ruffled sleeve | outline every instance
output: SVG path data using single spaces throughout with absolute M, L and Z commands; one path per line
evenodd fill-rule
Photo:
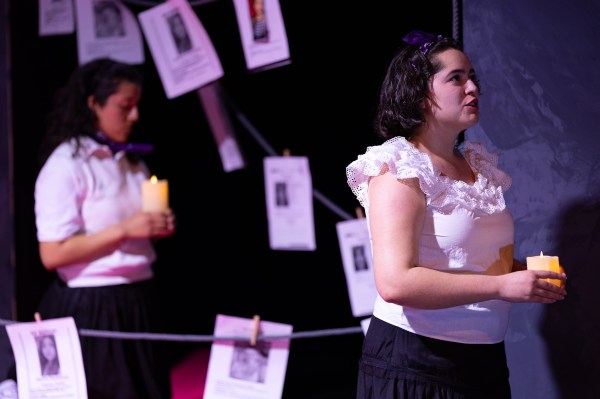
M 465 157 L 477 176 L 474 184 L 470 185 L 462 181 L 453 180 L 441 174 L 433 165 L 429 156 L 419 151 L 403 137 L 397 137 L 387 141 L 381 145 L 368 147 L 367 151 L 346 167 L 347 182 L 360 204 L 368 211 L 369 205 L 367 191 L 370 178 L 384 173 L 388 171 L 399 180 L 417 178 L 420 189 L 425 196 L 427 206 L 431 209 L 447 215 L 459 207 L 477 215 L 490 214 L 502 211 L 506 206 L 503 194 L 511 185 L 511 177 L 497 167 L 497 156 L 488 151 L 481 143 L 465 142 Z
M 480 142 L 469 142 L 467 141 L 465 145 L 465 156 L 471 167 L 481 174 L 493 185 L 501 187 L 504 193 L 511 187 L 512 179 L 509 174 L 501 170 L 497 167 L 498 161 L 497 155 L 489 151 Z
M 428 156 L 418 150 L 403 137 L 395 137 L 378 146 L 367 147 L 367 151 L 346 167 L 347 182 L 359 202 L 364 208 L 368 209 L 367 187 L 370 178 L 388 171 L 399 180 L 417 178 L 421 189 L 427 197 L 431 197 L 444 190 L 435 177 L 435 172 Z

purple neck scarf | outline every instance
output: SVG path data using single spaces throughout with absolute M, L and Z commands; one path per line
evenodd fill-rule
M 145 154 L 151 152 L 154 148 L 152 144 L 144 143 L 118 143 L 108 138 L 102 131 L 97 131 L 94 137 L 99 143 L 106 145 L 115 153 L 122 151 L 131 152 L 129 153 Z

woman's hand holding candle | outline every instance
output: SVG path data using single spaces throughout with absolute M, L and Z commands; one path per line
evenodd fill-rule
M 566 291 L 564 285 L 565 275 L 548 270 L 523 270 L 496 276 L 499 280 L 498 287 L 498 297 L 494 298 L 516 303 L 528 302 L 529 303 L 536 303 L 551 304 L 564 299 L 566 295 Z M 548 281 L 549 279 L 561 281 L 561 285 L 556 285 Z
M 141 210 L 126 219 L 119 225 L 123 239 L 132 238 L 163 238 L 172 235 L 175 231 L 175 216 L 171 209 L 165 211 L 157 212 L 148 212 Z
M 564 270 L 559 263 L 559 258 L 556 256 L 548 256 L 543 255 L 541 251 L 539 256 L 527 257 L 527 270 L 544 270 L 551 271 L 556 273 L 563 274 Z M 560 279 L 554 279 L 546 278 L 545 280 L 551 283 L 560 287 L 564 285 L 564 281 Z

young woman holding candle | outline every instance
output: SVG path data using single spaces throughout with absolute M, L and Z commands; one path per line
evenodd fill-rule
M 133 127 L 139 118 L 138 105 L 142 89 L 142 77 L 136 67 L 107 59 L 98 59 L 79 67 L 71 76 L 66 86 L 59 91 L 50 119 L 49 129 L 42 145 L 42 166 L 35 184 L 35 213 L 40 256 L 45 269 L 56 272 L 57 278 L 42 298 L 38 311 L 43 318 L 73 316 L 78 328 L 122 332 L 162 332 L 152 266 L 156 256 L 151 240 L 170 236 L 175 232 L 174 215 L 171 210 L 147 212 L 141 210 L 141 185 L 151 174 L 135 149 L 148 150 L 147 145 L 127 144 Z M 88 337 L 80 336 L 89 399 L 128 398 L 170 398 L 169 371 L 159 353 L 156 341 Z
M 553 303 L 566 297 L 565 289 L 551 284 L 542 278 L 566 279 L 566 275 L 547 271 L 524 270 L 524 265 L 513 258 L 514 224 L 503 197 L 511 182 L 511 178 L 497 167 L 497 158 L 479 143 L 464 141 L 464 131 L 479 121 L 479 83 L 469 60 L 456 40 L 414 30 L 403 39 L 407 44 L 392 60 L 381 88 L 375 127 L 385 143 L 370 147 L 346 168 L 348 184 L 366 211 L 371 238 L 375 278 L 378 295 L 363 346 L 357 390 L 357 398 L 431 399 L 448 398 L 511 398 L 504 342 L 511 302 Z

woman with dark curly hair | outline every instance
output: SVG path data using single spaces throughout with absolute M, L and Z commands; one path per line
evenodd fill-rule
M 122 332 L 160 332 L 162 327 L 157 310 L 161 307 L 155 294 L 153 263 L 157 257 L 151 241 L 174 234 L 174 215 L 170 209 L 163 212 L 141 211 L 141 185 L 151 175 L 139 152 L 149 151 L 148 146 L 129 143 L 130 134 L 139 117 L 138 103 L 142 93 L 142 78 L 136 67 L 107 59 L 97 59 L 81 66 L 71 76 L 65 87 L 59 91 L 50 119 L 50 125 L 42 147 L 42 166 L 35 183 L 35 214 L 40 257 L 46 269 L 56 273 L 57 277 L 43 297 L 38 310 L 43 319 L 72 316 L 78 328 Z M 109 399 L 170 398 L 169 372 L 153 341 L 104 338 L 82 336 L 80 339 L 89 399 Z
M 479 82 L 469 59 L 456 40 L 415 30 L 403 38 L 407 44 L 392 60 L 382 84 L 375 126 L 385 143 L 370 147 L 346 168 L 347 182 L 366 212 L 371 240 L 377 296 L 372 317 L 364 341 L 357 388 L 357 399 L 506 399 L 511 397 L 504 343 L 511 303 L 520 302 L 550 304 L 565 298 L 566 290 L 550 283 L 544 278 L 566 280 L 565 273 L 528 270 L 513 257 L 514 224 L 503 197 L 511 182 L 511 177 L 497 167 L 497 157 L 479 143 L 463 140 L 464 131 L 479 122 Z

